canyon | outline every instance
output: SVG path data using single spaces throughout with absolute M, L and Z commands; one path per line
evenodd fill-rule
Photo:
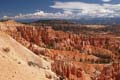
M 35 67 L 34 69 L 36 70 L 36 65 L 40 68 L 36 71 L 34 75 L 36 75 L 36 79 L 34 80 L 38 80 L 37 77 L 42 77 L 44 78 L 39 80 L 43 80 L 72 80 L 120 80 L 120 25 L 111 25 L 113 26 L 107 25 L 85 25 L 68 22 L 62 21 L 57 21 L 37 22 L 24 24 L 22 23 L 16 22 L 12 20 L 5 20 L 7 21 L 0 22 L 0 28 L 1 34 L 8 35 L 14 40 L 10 46 L 16 49 L 15 46 L 14 42 L 18 44 L 18 42 L 22 46 L 17 48 L 21 48 L 23 47 L 32 52 L 20 52 L 25 50 L 22 49 L 18 50 L 17 55 L 23 55 L 27 54 L 36 56 L 32 58 L 30 58 L 30 60 L 34 60 L 37 62 L 30 62 L 23 59 L 21 58 L 28 58 L 31 56 L 27 56 L 19 57 L 25 62 L 29 62 L 26 68 L 29 70 L 28 65 L 34 65 Z M 44 72 L 40 75 L 38 74 L 42 72 Z M 3 41 L 6 40 L 3 37 Z M 46 74 L 45 71 L 49 71 Z M 43 62 L 40 63 L 41 59 Z M 2 38 L 0 34 L 1 40 Z M 7 45 L 9 44 L 5 44 L 3 45 Z M 16 45 L 16 47 L 18 46 L 20 45 Z M 48 63 L 49 65 L 46 64 Z M 8 79 L 3 79 L 6 80 Z M 26 80 L 28 79 L 23 79 Z

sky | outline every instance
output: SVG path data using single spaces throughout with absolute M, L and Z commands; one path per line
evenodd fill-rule
M 45 18 L 52 19 L 75 19 L 84 18 L 88 18 L 111 17 L 120 17 L 120 0 L 0 0 L 0 19 L 4 18 L 5 19 L 9 19 L 7 18 L 14 19 L 34 19 L 38 18 L 47 19 Z

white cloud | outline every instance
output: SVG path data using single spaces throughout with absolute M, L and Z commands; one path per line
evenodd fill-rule
M 37 19 L 41 18 L 54 19 L 58 19 L 56 18 L 60 19 L 64 19 L 62 18 L 67 19 L 72 17 L 68 17 L 72 15 L 72 12 L 68 11 L 64 11 L 63 13 L 59 12 L 53 13 L 49 13 L 42 11 L 37 11 L 33 13 L 24 14 L 20 14 L 12 17 L 7 16 L 3 16 L 4 19 L 33 19 L 31 18 L 35 19 L 39 18 Z
M 113 0 L 111 0 L 101 0 L 104 2 L 109 2 Z
M 86 15 L 87 15 L 95 17 L 103 16 L 108 17 L 112 15 L 112 16 L 116 16 L 116 14 L 120 16 L 120 4 L 92 4 L 81 2 L 56 2 L 55 5 L 51 6 L 52 8 L 59 9 L 68 10 L 74 12 L 74 11 L 77 12 L 73 14 Z
M 82 17 L 120 17 L 120 4 L 106 4 L 108 3 L 104 4 L 93 4 L 81 2 L 55 2 L 55 4 L 49 7 L 57 9 L 62 9 L 63 11 L 64 12 L 59 12 L 53 13 L 41 11 L 37 11 L 33 13 L 24 14 L 20 14 L 12 17 L 3 16 L 6 18 L 22 19 L 35 18 L 46 18 L 57 19 L 55 18 L 62 19 L 78 19 Z

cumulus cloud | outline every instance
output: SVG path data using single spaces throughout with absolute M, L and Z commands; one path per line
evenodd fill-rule
M 72 16 L 72 12 L 68 11 L 65 11 L 61 13 L 61 12 L 52 13 L 48 13 L 40 10 L 41 11 L 35 11 L 37 12 L 24 14 L 21 13 L 17 15 L 12 17 L 8 16 L 3 16 L 4 19 L 39 19 L 39 18 L 43 19 L 47 18 L 45 19 L 68 19 L 72 18 L 68 16 Z
M 120 15 L 120 4 L 106 4 L 108 3 L 104 4 L 95 4 L 80 2 L 55 2 L 55 4 L 49 7 L 56 9 L 60 9 L 64 12 L 56 12 L 54 13 L 46 12 L 39 10 L 41 11 L 37 11 L 33 13 L 23 14 L 19 14 L 15 16 L 12 17 L 4 16 L 6 18 L 23 19 L 34 18 L 41 18 L 56 19 L 78 19 L 82 17 L 119 17 Z
M 113 0 L 111 0 L 101 0 L 104 2 L 109 2 Z
M 75 10 L 76 13 L 75 14 L 83 15 L 87 15 L 96 17 L 100 17 L 104 16 L 102 17 L 106 16 L 104 17 L 116 16 L 120 16 L 120 4 L 93 4 L 81 2 L 56 2 L 55 4 L 51 6 L 52 8 L 59 9 L 68 10 L 74 12 Z

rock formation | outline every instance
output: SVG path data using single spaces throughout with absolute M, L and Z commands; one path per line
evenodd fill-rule
M 118 36 L 113 33 L 112 35 L 111 33 L 109 34 L 105 32 L 104 34 L 100 32 L 100 33 L 95 32 L 96 30 L 97 29 L 106 29 L 106 26 L 102 27 L 93 29 L 93 27 L 92 26 L 93 34 L 92 31 L 88 32 L 90 30 L 86 29 L 86 26 L 85 25 L 81 27 L 79 27 L 87 31 L 83 32 L 76 33 L 73 31 L 65 32 L 67 31 L 62 31 L 62 30 L 58 28 L 58 30 L 54 30 L 52 26 L 46 25 L 33 26 L 28 24 L 22 24 L 12 21 L 8 21 L 4 22 L 1 22 L 0 25 L 0 31 L 2 31 L 8 34 L 20 43 L 33 52 L 38 56 L 45 56 L 44 59 L 50 61 L 52 61 L 51 66 L 52 70 L 56 73 L 60 80 L 98 80 L 109 80 L 102 74 L 107 74 L 105 73 L 109 71 L 109 75 L 113 74 L 111 71 L 116 71 L 117 67 L 114 67 L 114 69 L 115 70 L 111 70 L 113 67 L 106 68 L 106 64 L 107 65 L 114 63 L 119 63 L 120 59 L 120 41 L 119 36 Z M 110 79 L 117 80 L 118 77 L 119 79 L 119 72 L 116 72 L 113 79 L 110 75 Z M 29 61 L 29 65 L 34 64 L 32 65 L 37 65 L 30 62 Z M 46 77 L 51 78 L 51 77 L 48 73 Z M 75 26 L 78 24 L 71 24 Z M 92 27 L 87 27 L 87 28 L 91 28 Z

